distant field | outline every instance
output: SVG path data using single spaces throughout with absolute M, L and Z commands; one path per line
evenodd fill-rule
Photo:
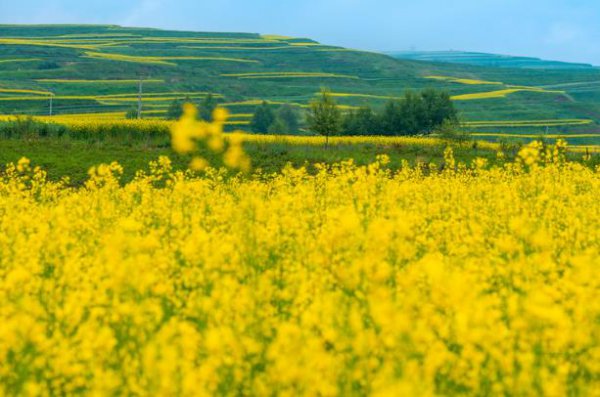
M 458 51 L 398 51 L 389 53 L 389 54 L 400 59 L 463 64 L 488 67 L 516 68 L 533 69 L 590 69 L 593 65 L 571 63 L 545 60 L 537 58 L 472 52 Z
M 330 46 L 305 38 L 239 33 L 176 32 L 151 29 L 130 29 L 113 26 L 33 26 L 1 25 L 0 30 L 0 115 L 48 115 L 51 95 L 53 115 L 82 119 L 86 113 L 110 115 L 120 118 L 137 103 L 139 79 L 143 80 L 143 116 L 154 119 L 164 117 L 170 102 L 188 97 L 199 102 L 209 91 L 224 105 L 241 114 L 252 114 L 256 106 L 265 101 L 275 107 L 288 103 L 303 112 L 322 86 L 328 86 L 343 111 L 369 106 L 380 110 L 387 101 L 401 97 L 406 90 L 416 90 L 430 87 L 447 90 L 455 101 L 468 130 L 488 134 L 534 134 L 541 132 L 557 135 L 600 133 L 600 70 L 565 64 L 550 70 L 497 67 L 451 63 L 435 63 L 410 60 L 398 60 L 381 54 Z M 236 125 L 245 126 L 251 117 L 236 118 Z M 465 55 L 450 54 L 458 57 L 469 58 Z M 484 139 L 496 140 L 490 135 Z
M 94 80 L 74 79 L 36 79 L 36 82 L 41 83 L 48 83 L 71 84 L 128 84 L 137 84 L 140 80 L 135 80 L 117 79 L 113 80 L 101 79 Z M 151 84 L 164 83 L 164 80 L 156 79 L 144 79 L 143 82 L 145 84 Z

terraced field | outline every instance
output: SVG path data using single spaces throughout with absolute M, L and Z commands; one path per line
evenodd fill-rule
M 329 86 L 343 111 L 367 105 L 380 109 L 388 100 L 400 97 L 406 90 L 433 87 L 448 90 L 463 115 L 465 129 L 492 141 L 512 135 L 522 138 L 532 135 L 591 135 L 589 142 L 600 143 L 593 135 L 600 133 L 600 69 L 578 67 L 537 70 L 500 68 L 394 59 L 385 55 L 330 46 L 309 39 L 246 33 L 213 33 L 168 31 L 110 26 L 38 26 L 0 25 L 0 114 L 49 115 L 51 101 L 53 115 L 80 118 L 86 114 L 96 114 L 100 117 L 122 118 L 137 103 L 139 79 L 143 81 L 142 105 L 144 118 L 163 118 L 171 101 L 188 97 L 198 102 L 210 92 L 235 114 L 246 115 L 235 119 L 237 125 L 247 124 L 256 106 L 264 100 L 275 106 L 289 104 L 302 111 L 322 86 Z

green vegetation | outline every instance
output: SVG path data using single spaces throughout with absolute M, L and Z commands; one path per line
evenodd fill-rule
M 342 117 L 339 109 L 334 99 L 327 90 L 323 89 L 319 99 L 315 100 L 311 103 L 309 112 L 307 116 L 308 124 L 308 128 L 312 131 L 320 135 L 325 136 L 326 140 L 326 146 L 328 146 L 330 136 L 340 133 L 342 125 L 341 126 Z
M 544 68 L 522 68 L 525 64 L 515 60 L 498 65 L 452 63 L 446 58 L 437 63 L 410 59 L 397 59 L 381 54 L 346 49 L 318 43 L 309 39 L 239 33 L 207 33 L 107 26 L 48 25 L 42 26 L 0 25 L 0 114 L 45 115 L 49 113 L 49 93 L 53 93 L 53 115 L 110 114 L 125 114 L 137 102 L 138 80 L 143 79 L 142 118 L 177 118 L 174 103 L 180 104 L 189 99 L 198 105 L 210 91 L 214 100 L 240 114 L 252 114 L 265 100 L 276 114 L 279 107 L 286 105 L 295 112 L 299 125 L 290 125 L 278 114 L 263 132 L 284 128 L 280 133 L 296 133 L 305 126 L 303 115 L 322 86 L 329 87 L 344 118 L 363 119 L 359 122 L 370 126 L 372 116 L 384 113 L 388 101 L 403 98 L 406 92 L 432 88 L 449 93 L 461 115 L 466 132 L 486 134 L 509 134 L 517 137 L 535 135 L 565 135 L 570 143 L 581 142 L 568 136 L 600 134 L 600 69 L 578 65 L 542 63 Z M 343 124 L 352 126 L 353 133 L 379 133 L 371 128 L 354 124 L 350 121 Z M 600 144 L 600 137 L 586 139 L 586 144 Z M 236 126 L 246 125 L 250 119 L 238 120 Z M 487 135 L 485 139 L 497 141 L 499 136 Z M 584 120 L 575 124 L 569 120 Z
M 253 116 L 250 127 L 252 132 L 259 133 L 264 133 L 269 132 L 273 123 L 275 122 L 275 115 L 273 111 L 267 102 L 263 102 L 259 107 L 257 107 Z
M 28 117 L 0 123 L 0 164 L 18 161 L 22 156 L 31 159 L 34 165 L 38 165 L 47 170 L 51 179 L 57 180 L 67 176 L 74 185 L 80 185 L 87 177 L 87 171 L 91 166 L 118 161 L 125 169 L 124 182 L 131 180 L 137 170 L 146 169 L 149 162 L 155 160 L 162 155 L 168 156 L 173 160 L 175 169 L 186 169 L 191 158 L 172 152 L 168 123 L 132 120 L 115 123 L 97 123 L 68 125 L 35 121 Z M 486 159 L 490 164 L 500 164 L 506 160 L 512 160 L 521 148 L 522 143 L 511 143 L 502 138 L 499 145 L 485 144 L 456 134 L 454 128 L 446 131 L 444 124 L 438 133 L 446 139 L 391 137 L 335 137 L 320 141 L 316 137 L 247 135 L 244 142 L 244 149 L 252 159 L 253 169 L 269 172 L 279 171 L 288 164 L 295 166 L 309 165 L 309 169 L 314 171 L 314 165 L 318 163 L 331 164 L 352 159 L 357 164 L 371 164 L 380 153 L 390 155 L 392 169 L 399 169 L 404 161 L 411 165 L 422 164 L 425 172 L 431 172 L 430 167 L 443 167 L 445 147 L 452 146 L 457 161 L 469 163 L 478 158 Z M 569 153 L 570 159 L 581 161 L 587 156 L 586 165 L 593 167 L 600 165 L 600 151 L 579 150 Z M 220 156 L 207 149 L 198 154 L 216 165 L 220 164 Z M 501 158 L 497 157 L 498 150 L 505 155 Z M 275 114 L 281 115 L 281 108 Z
M 538 58 L 530 57 L 523 57 L 474 52 L 452 51 L 398 51 L 389 53 L 390 55 L 400 59 L 405 59 L 434 62 L 439 62 L 463 64 L 468 64 L 477 66 L 492 67 L 515 68 L 552 69 L 590 69 L 593 65 L 585 64 L 543 60 Z
M 409 91 L 400 99 L 388 101 L 382 113 L 377 115 L 370 107 L 366 106 L 354 111 L 349 111 L 344 117 L 341 131 L 348 135 L 404 135 L 429 134 L 435 131 L 445 124 L 447 129 L 449 127 L 458 129 L 458 114 L 448 94 L 434 89 L 428 89 L 418 93 Z

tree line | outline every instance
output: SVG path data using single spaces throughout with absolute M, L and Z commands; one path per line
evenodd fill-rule
M 255 109 L 250 125 L 251 131 L 255 133 L 286 134 L 296 134 L 302 131 L 301 125 L 306 130 L 328 137 L 334 135 L 417 135 L 428 134 L 449 126 L 452 128 L 458 125 L 458 112 L 447 92 L 434 89 L 426 89 L 418 92 L 408 91 L 401 98 L 389 100 L 381 110 L 377 111 L 368 106 L 343 112 L 329 91 L 324 88 L 318 97 L 310 103 L 308 110 L 303 114 L 290 105 L 285 104 L 276 108 L 265 101 Z M 210 93 L 199 105 L 199 117 L 209 121 L 214 108 L 219 104 Z M 182 102 L 176 101 L 170 105 L 167 114 L 167 119 L 176 119 L 181 116 Z M 190 102 L 189 98 L 183 101 Z

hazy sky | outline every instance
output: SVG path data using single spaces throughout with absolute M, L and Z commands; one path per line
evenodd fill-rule
M 455 49 L 541 57 L 549 59 L 585 62 L 600 65 L 600 0 L 213 0 L 0 0 L 0 23 L 104 23 L 183 30 L 270 33 L 313 38 L 323 43 L 361 49 L 387 51 L 413 48 L 423 50 L 442 50 Z

